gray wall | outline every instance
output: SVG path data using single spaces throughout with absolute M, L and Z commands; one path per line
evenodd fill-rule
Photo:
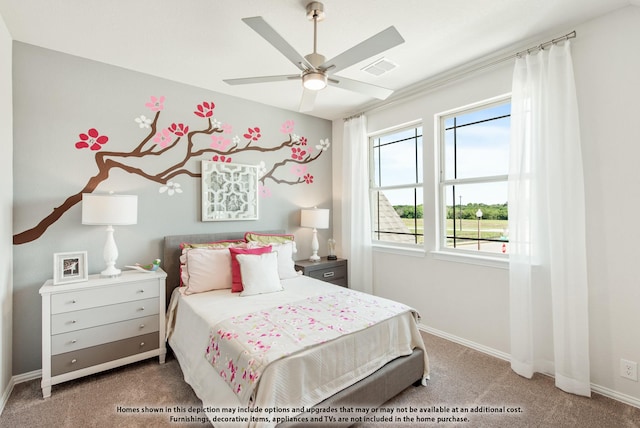
M 0 158 L 0 211 L 0 409 L 3 408 L 4 393 L 10 382 L 12 359 L 11 353 L 12 329 L 12 248 L 11 244 L 12 226 L 12 147 L 12 87 L 11 61 L 12 40 L 0 15 Z
M 68 197 L 79 192 L 98 170 L 93 151 L 74 148 L 80 134 L 93 127 L 110 138 L 102 150 L 128 152 L 140 143 L 150 130 L 140 128 L 133 120 L 141 115 L 151 118 L 155 116 L 145 105 L 152 96 L 166 96 L 166 102 L 159 121 L 165 128 L 173 122 L 188 125 L 191 131 L 206 126 L 206 121 L 193 114 L 197 105 L 205 101 L 215 102 L 214 119 L 232 126 L 232 132 L 224 137 L 240 136 L 240 144 L 244 144 L 247 128 L 259 127 L 263 138 L 256 144 L 273 147 L 288 139 L 288 134 L 281 133 L 281 125 L 289 119 L 295 122 L 295 134 L 306 137 L 315 155 L 320 139 L 331 138 L 331 122 L 259 104 L 77 57 L 16 42 L 13 51 L 14 125 L 14 234 L 33 227 Z M 94 191 L 139 195 L 139 216 L 137 225 L 116 227 L 115 236 L 119 251 L 118 266 L 149 261 L 160 255 L 162 237 L 171 234 L 274 229 L 285 229 L 296 234 L 299 250 L 297 258 L 308 258 L 312 231 L 299 228 L 299 208 L 314 206 L 331 209 L 331 149 L 306 166 L 314 182 L 292 185 L 266 181 L 271 196 L 260 198 L 260 219 L 256 221 L 200 222 L 200 179 L 181 175 L 172 180 L 180 184 L 183 192 L 172 196 L 160 191 L 161 184 L 119 169 L 112 169 L 108 178 Z M 78 203 L 70 209 L 39 238 L 34 241 L 14 246 L 13 374 L 24 373 L 40 368 L 40 340 L 41 324 L 39 288 L 53 274 L 52 255 L 57 252 L 88 250 L 90 274 L 104 269 L 102 256 L 105 234 L 103 226 L 81 226 L 81 209 Z M 291 150 L 286 148 L 276 153 L 246 152 L 233 155 L 233 163 L 256 164 L 262 161 L 268 167 L 291 156 Z M 183 149 L 141 162 L 132 158 L 125 162 L 156 173 L 178 162 L 184 155 Z M 288 164 L 276 173 L 279 180 L 298 180 Z M 326 240 L 331 234 L 331 229 L 319 231 L 322 254 L 326 253 Z M 197 143 L 207 147 L 211 137 L 203 136 Z M 199 162 L 191 161 L 186 166 L 199 172 Z M 210 154 L 197 160 L 210 160 Z

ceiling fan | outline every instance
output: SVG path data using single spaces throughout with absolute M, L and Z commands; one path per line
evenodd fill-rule
M 335 73 L 361 61 L 405 42 L 393 25 L 333 58 L 327 61 L 324 56 L 317 52 L 317 23 L 325 18 L 324 5 L 320 2 L 310 2 L 306 7 L 307 17 L 314 22 L 314 33 L 313 52 L 303 57 L 260 16 L 241 19 L 249 26 L 279 51 L 296 66 L 301 70 L 300 74 L 227 79 L 223 80 L 228 84 L 235 85 L 294 80 L 301 80 L 304 88 L 299 111 L 312 111 L 317 92 L 327 86 L 327 84 L 349 90 L 359 92 L 380 99 L 385 99 L 394 91 L 367 83 L 333 75 Z

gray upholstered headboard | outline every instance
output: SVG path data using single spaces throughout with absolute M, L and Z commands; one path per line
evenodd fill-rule
M 168 306 L 173 289 L 180 285 L 180 263 L 179 258 L 181 254 L 180 244 L 185 242 L 194 243 L 204 243 L 222 240 L 237 239 L 243 239 L 245 234 L 244 230 L 243 232 L 226 232 L 216 233 L 194 234 L 164 236 L 162 268 L 167 273 L 166 292 L 166 301 Z M 254 232 L 282 234 L 287 232 L 281 230 L 271 230 L 267 231 L 251 230 L 246 230 Z

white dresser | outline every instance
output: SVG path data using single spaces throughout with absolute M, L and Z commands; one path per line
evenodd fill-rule
M 87 282 L 59 285 L 54 285 L 52 280 L 47 281 L 40 289 L 42 300 L 42 391 L 45 398 L 51 396 L 51 387 L 56 384 L 152 357 L 158 356 L 161 364 L 165 361 L 166 350 L 165 339 L 165 271 L 159 270 L 153 273 L 144 273 L 136 271 L 124 271 L 118 278 L 102 278 L 98 275 L 91 275 Z

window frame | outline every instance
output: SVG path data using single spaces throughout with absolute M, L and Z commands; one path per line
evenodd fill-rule
M 437 141 L 434 145 L 436 152 L 435 158 L 437 163 L 436 178 L 436 217 L 435 249 L 434 254 L 436 258 L 444 260 L 465 262 L 504 268 L 508 266 L 509 255 L 494 252 L 462 249 L 447 246 L 447 220 L 446 189 L 450 186 L 454 185 L 498 183 L 503 182 L 508 183 L 508 173 L 504 174 L 487 176 L 455 179 L 447 179 L 445 167 L 446 158 L 445 153 L 445 134 L 446 130 L 445 121 L 450 118 L 467 114 L 487 109 L 511 102 L 511 92 L 499 96 L 483 100 L 467 105 L 436 114 L 434 118 L 434 124 Z
M 373 247 L 394 251 L 399 250 L 424 253 L 426 243 L 424 206 L 425 202 L 424 193 L 424 177 L 425 173 L 424 164 L 424 152 L 425 148 L 423 120 L 418 119 L 413 121 L 405 123 L 368 134 L 369 156 L 369 194 L 371 226 L 371 239 Z M 415 233 L 410 235 L 417 239 L 420 235 L 423 242 L 409 243 L 395 242 L 376 239 L 376 236 L 381 232 L 375 228 L 375 216 L 377 209 L 375 202 L 375 193 L 387 190 L 404 190 L 414 190 L 416 197 L 422 199 L 423 211 L 423 230 L 421 234 Z M 416 177 L 416 183 L 384 186 L 380 186 L 376 185 L 375 146 L 375 139 L 383 137 L 392 134 L 412 130 L 418 128 L 422 128 L 422 132 L 419 136 L 415 135 L 411 138 L 421 138 L 421 157 L 416 150 L 416 160 L 420 160 L 422 172 L 421 176 Z M 415 172 L 418 176 L 418 167 Z

